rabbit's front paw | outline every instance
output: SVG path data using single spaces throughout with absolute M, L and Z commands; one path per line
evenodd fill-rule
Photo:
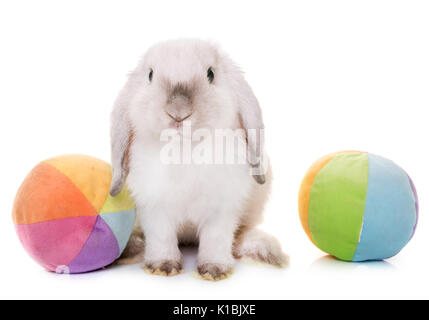
M 167 260 L 162 260 L 164 261 L 146 262 L 145 262 L 142 268 L 148 273 L 150 274 L 164 276 L 174 276 L 183 273 L 183 270 L 182 265 L 179 261 Z
M 227 264 L 215 263 L 205 263 L 198 266 L 198 272 L 199 274 L 204 280 L 217 281 L 223 280 L 227 278 L 232 274 L 233 270 L 232 266 Z

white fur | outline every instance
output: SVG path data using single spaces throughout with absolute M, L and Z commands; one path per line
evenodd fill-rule
M 231 249 L 234 238 L 234 233 L 239 224 L 245 203 L 250 195 L 251 187 L 255 184 L 246 165 L 205 166 L 201 165 L 187 165 L 167 166 L 159 162 L 159 149 L 147 147 L 141 144 L 135 143 L 131 147 L 130 172 L 127 183 L 136 201 L 143 231 L 146 238 L 146 260 L 178 260 L 180 256 L 177 245 L 179 240 L 183 242 L 194 242 L 199 238 L 200 247 L 199 256 L 199 263 L 219 263 L 232 264 L 232 256 Z M 195 232 L 190 232 L 188 228 L 193 228 Z
M 263 207 L 269 192 L 271 181 L 271 171 L 267 173 L 268 179 L 264 186 L 256 183 L 251 174 L 247 164 L 201 165 L 192 164 L 170 165 L 163 164 L 160 159 L 161 148 L 165 145 L 160 140 L 161 131 L 177 124 L 165 113 L 178 111 L 174 116 L 183 117 L 180 107 L 167 109 L 169 88 L 178 84 L 186 85 L 192 92 L 192 107 L 187 106 L 186 112 L 191 112 L 190 121 L 193 129 L 263 129 L 261 112 L 257 100 L 238 69 L 227 56 L 220 52 L 217 47 L 207 42 L 196 40 L 176 40 L 157 45 L 150 49 L 132 74 L 116 103 L 112 118 L 112 155 L 113 171 L 112 194 L 117 193 L 121 188 L 128 172 L 127 184 L 135 201 L 146 244 L 144 256 L 145 264 L 160 267 L 166 262 L 180 263 L 181 256 L 178 246 L 179 242 L 199 243 L 198 264 L 215 277 L 229 272 L 233 264 L 232 248 L 239 228 L 252 229 L 261 219 Z M 259 156 L 263 147 L 263 140 L 255 141 L 250 137 L 242 136 L 242 143 L 249 143 L 251 157 Z M 210 67 L 214 70 L 215 80 L 210 84 L 207 78 L 207 71 Z M 153 81 L 148 78 L 150 70 L 153 70 Z M 181 136 L 182 141 L 191 137 Z

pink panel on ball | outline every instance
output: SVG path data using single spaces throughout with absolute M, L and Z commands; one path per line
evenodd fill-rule
M 73 217 L 48 221 L 38 223 L 15 225 L 17 233 L 22 244 L 29 254 L 42 266 L 51 271 L 56 271 L 58 266 L 65 266 L 75 259 L 88 239 L 94 227 L 97 216 L 86 216 L 84 217 Z

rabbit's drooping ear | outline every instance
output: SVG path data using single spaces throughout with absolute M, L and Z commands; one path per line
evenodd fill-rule
M 258 101 L 251 88 L 240 72 L 235 79 L 235 91 L 238 96 L 239 109 L 241 124 L 247 135 L 248 153 L 248 161 L 251 168 L 251 173 L 257 183 L 261 184 L 265 184 L 265 179 L 266 167 L 264 161 L 264 127 L 261 109 Z
M 141 82 L 136 74 L 131 74 L 126 84 L 120 93 L 115 103 L 111 116 L 111 151 L 112 173 L 112 180 L 110 190 L 110 195 L 115 196 L 121 192 L 128 174 L 128 167 L 129 149 L 133 139 L 133 133 L 128 113 L 129 107 L 133 100 Z

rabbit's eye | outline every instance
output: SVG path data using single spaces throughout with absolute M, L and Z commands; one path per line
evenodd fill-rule
M 153 71 L 154 70 L 150 69 L 149 76 L 148 75 L 149 78 L 150 83 L 151 82 L 153 78 Z
M 214 81 L 214 77 L 215 77 L 213 69 L 210 67 L 207 72 L 207 77 L 209 81 L 209 83 L 212 83 Z

